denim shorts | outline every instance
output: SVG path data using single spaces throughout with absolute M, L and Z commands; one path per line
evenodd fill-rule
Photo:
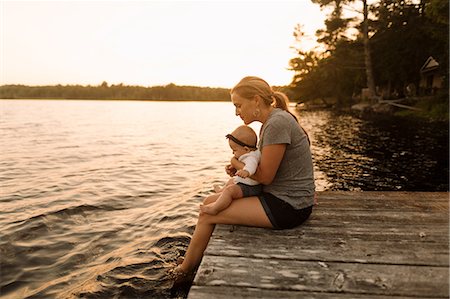
M 255 185 L 249 185 L 242 183 L 237 183 L 237 185 L 241 188 L 243 195 L 243 197 L 248 197 L 257 196 L 261 194 L 262 192 L 262 186 L 261 184 Z
M 261 203 L 272 225 L 276 229 L 289 229 L 298 226 L 307 220 L 312 212 L 313 206 L 308 207 L 301 209 L 296 209 L 286 202 L 280 199 L 269 193 L 263 192 L 258 196 Z

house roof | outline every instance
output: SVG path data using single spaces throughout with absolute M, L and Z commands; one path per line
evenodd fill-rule
M 423 66 L 422 66 L 420 70 L 422 73 L 434 70 L 438 68 L 439 68 L 439 64 L 431 55 L 426 61 Z

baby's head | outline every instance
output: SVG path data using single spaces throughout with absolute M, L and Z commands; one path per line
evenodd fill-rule
M 257 136 L 253 129 L 246 125 L 242 125 L 237 128 L 230 134 L 226 135 L 229 140 L 229 145 L 232 150 L 235 157 L 238 158 L 244 154 L 257 149 L 256 145 L 257 143 Z

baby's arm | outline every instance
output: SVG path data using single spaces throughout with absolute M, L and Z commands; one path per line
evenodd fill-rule
M 246 178 L 250 176 L 250 173 L 247 171 L 243 169 L 239 170 L 236 173 L 237 176 L 244 178 Z
M 244 178 L 248 177 L 254 174 L 255 173 L 258 166 L 259 160 L 259 155 L 251 155 L 249 156 L 244 158 L 244 160 L 240 163 L 244 164 L 243 168 L 237 171 L 236 175 L 241 177 Z
M 254 174 L 255 173 L 259 163 L 259 156 L 257 155 L 251 155 L 247 157 L 246 156 L 243 162 L 245 163 L 243 168 L 242 169 L 247 172 L 248 172 L 248 176 L 250 176 Z
M 233 156 L 230 163 L 231 163 L 231 164 L 236 170 L 240 170 L 244 168 L 245 167 L 245 163 L 244 163 L 240 161 L 236 158 Z

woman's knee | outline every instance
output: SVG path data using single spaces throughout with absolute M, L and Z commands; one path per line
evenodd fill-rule
M 208 224 L 206 225 L 213 224 L 214 224 L 214 221 L 212 221 L 213 216 L 205 213 L 200 213 L 198 217 L 197 224 L 198 225 L 203 225 Z

